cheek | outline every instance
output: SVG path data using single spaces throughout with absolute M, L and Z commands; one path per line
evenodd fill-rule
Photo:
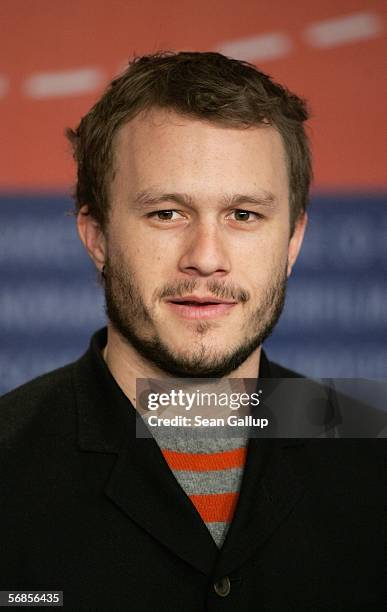
M 256 237 L 247 248 L 239 248 L 236 253 L 235 261 L 235 268 L 241 275 L 255 279 L 266 278 L 272 276 L 273 272 L 285 266 L 287 261 L 288 249 L 288 242 L 286 234 L 282 236 L 274 235 L 269 231 Z
M 133 244 L 126 250 L 122 261 L 123 261 L 126 268 L 131 274 L 140 294 L 150 308 L 155 296 L 166 283 L 171 281 L 171 270 L 173 270 L 172 264 L 168 262 L 167 254 L 158 248 L 150 247 L 148 243 L 135 245 Z
M 150 248 L 148 242 L 141 238 L 135 228 L 131 232 L 130 228 L 123 231 L 119 226 L 109 235 L 109 244 L 112 245 L 111 254 L 116 261 L 118 261 L 129 271 L 133 273 L 136 277 L 149 274 L 150 271 L 160 259 L 160 255 L 152 248 Z

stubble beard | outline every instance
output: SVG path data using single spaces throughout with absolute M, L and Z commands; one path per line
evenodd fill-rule
M 287 280 L 286 268 L 276 272 L 270 285 L 266 289 L 259 304 L 246 323 L 244 337 L 239 344 L 223 354 L 205 344 L 204 338 L 207 332 L 219 326 L 218 322 L 202 320 L 196 323 L 194 329 L 195 337 L 193 350 L 188 350 L 183 354 L 179 354 L 168 347 L 158 334 L 151 313 L 144 302 L 133 273 L 119 262 L 114 262 L 108 257 L 105 266 L 105 308 L 107 316 L 116 331 L 148 362 L 174 377 L 183 378 L 220 378 L 228 375 L 242 365 L 251 354 L 269 337 L 280 317 L 285 303 Z M 206 283 L 207 292 L 217 298 L 234 299 L 241 303 L 243 309 L 250 298 L 249 293 L 238 287 L 227 285 L 214 279 Z M 156 294 L 159 300 L 169 296 L 180 296 L 192 294 L 200 283 L 195 279 L 189 279 L 165 286 Z

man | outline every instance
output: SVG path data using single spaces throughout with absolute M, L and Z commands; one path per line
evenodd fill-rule
M 167 444 L 163 438 L 136 439 L 136 379 L 228 379 L 296 378 L 297 374 L 269 362 L 261 348 L 280 316 L 284 302 L 286 283 L 298 256 L 304 235 L 311 169 L 308 143 L 303 124 L 308 114 L 303 101 L 248 64 L 213 53 L 155 54 L 137 59 L 117 78 L 70 136 L 78 166 L 76 205 L 79 236 L 101 275 L 105 290 L 108 327 L 94 335 L 89 351 L 77 362 L 44 376 L 3 397 L 0 407 L 2 440 L 1 590 L 64 591 L 64 606 L 71 610 L 199 611 L 204 610 L 385 610 L 381 503 L 379 490 L 382 458 L 381 441 L 215 438 L 195 446 L 180 435 Z

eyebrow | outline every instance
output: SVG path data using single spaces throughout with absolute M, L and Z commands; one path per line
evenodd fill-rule
M 159 193 L 145 190 L 137 193 L 133 200 L 133 204 L 137 207 L 146 209 L 165 202 L 172 202 L 179 205 L 193 206 L 194 200 L 191 195 L 179 192 L 163 193 Z M 223 206 L 239 206 L 244 204 L 265 206 L 271 208 L 275 207 L 276 201 L 275 196 L 269 191 L 264 190 L 252 193 L 227 195 L 222 196 L 221 201 Z

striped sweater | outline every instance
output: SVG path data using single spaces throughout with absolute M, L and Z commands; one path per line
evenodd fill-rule
M 164 457 L 178 482 L 188 496 L 206 525 L 219 548 L 222 546 L 235 511 L 246 457 L 246 438 L 214 438 L 203 440 L 198 439 L 194 440 L 184 436 L 174 436 L 174 440 L 156 437 Z

